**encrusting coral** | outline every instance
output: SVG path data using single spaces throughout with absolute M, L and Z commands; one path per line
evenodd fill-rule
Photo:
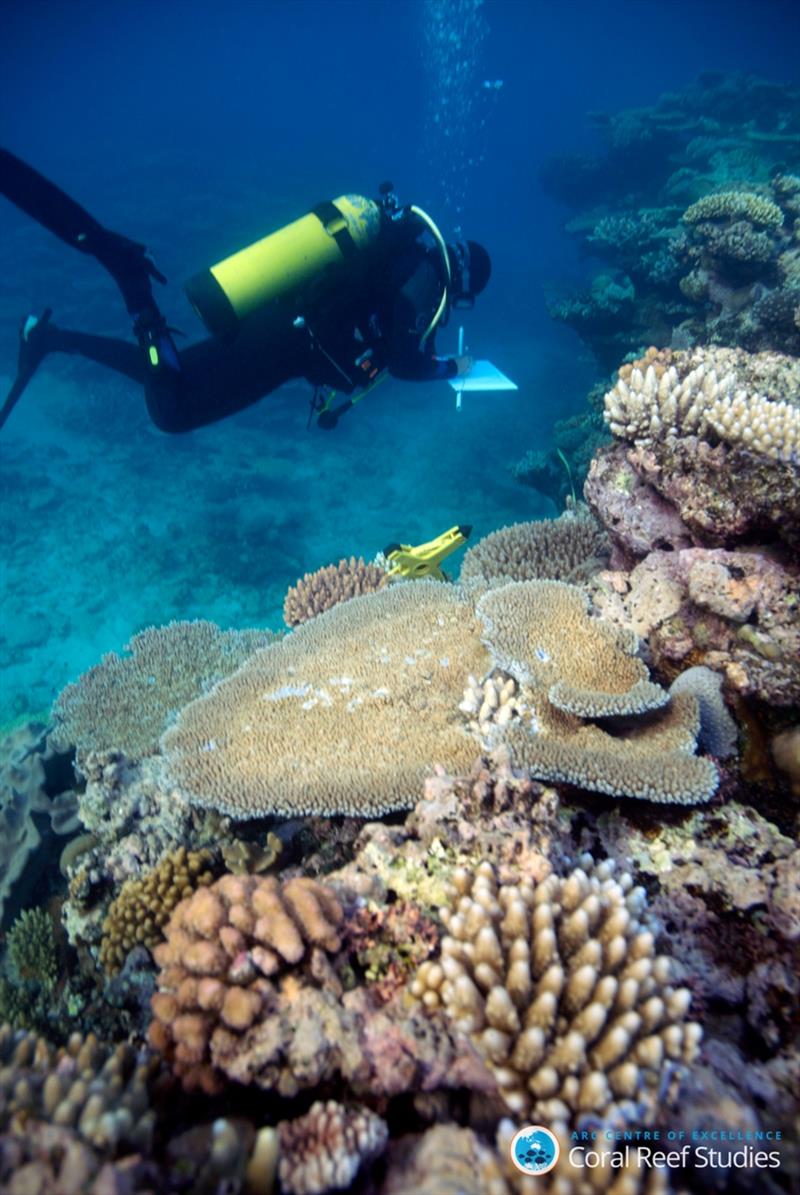
M 349 600 L 303 624 L 277 643 L 254 654 L 241 669 L 207 696 L 190 703 L 162 739 L 167 781 L 194 803 L 245 818 L 268 812 L 289 815 L 316 813 L 374 816 L 410 806 L 432 762 L 440 761 L 456 771 L 469 767 L 475 747 L 461 726 L 457 708 L 467 675 L 484 671 L 487 661 L 471 602 L 454 587 L 431 581 L 418 581 Z
M 385 1121 L 365 1107 L 348 1108 L 332 1100 L 316 1101 L 305 1115 L 295 1120 L 281 1122 L 278 1131 L 280 1149 L 278 1171 L 282 1192 L 286 1195 L 323 1195 L 328 1191 L 349 1190 L 363 1164 L 382 1153 L 388 1139 L 388 1131 Z
M 657 1110 L 661 1085 L 671 1069 L 693 1061 L 701 1035 L 700 1026 L 685 1019 L 690 1005 L 689 991 L 671 986 L 670 958 L 655 953 L 654 937 L 647 922 L 645 894 L 625 872 L 616 874 L 613 862 L 596 863 L 588 855 L 564 878 L 552 874 L 537 884 L 525 876 L 516 883 L 500 883 L 491 864 L 480 864 L 474 872 L 459 868 L 454 873 L 452 906 L 441 911 L 448 933 L 441 943 L 441 959 L 422 964 L 410 991 L 430 1009 L 443 1008 L 460 1030 L 470 1036 L 489 1065 L 510 1111 L 538 1122 L 567 1121 L 585 1113 L 609 1120 L 615 1111 L 635 1105 L 643 1121 Z
M 280 885 L 275 878 L 228 875 L 191 895 L 176 907 L 165 929 L 165 941 L 153 950 L 160 969 L 159 988 L 152 1001 L 154 1018 L 149 1033 L 151 1044 L 171 1059 L 185 1086 L 213 1092 L 225 1086 L 215 1061 L 234 1053 L 248 1029 L 259 1023 L 276 1002 L 272 978 L 301 962 L 308 953 L 313 958 L 339 949 L 342 911 L 329 887 L 307 878 L 291 879 Z
M 60 693 L 53 707 L 54 726 L 51 737 L 57 748 L 101 751 L 118 750 L 135 759 L 154 752 L 169 718 L 190 701 L 238 668 L 253 652 L 277 638 L 272 632 L 248 631 L 223 631 L 210 621 L 175 621 L 164 626 L 148 628 L 132 637 L 126 649 L 130 655 L 105 654 L 101 661 Z
M 104 919 L 99 954 L 100 962 L 107 974 L 113 974 L 121 968 L 129 952 L 139 944 L 151 949 L 162 939 L 162 930 L 177 904 L 196 889 L 211 884 L 214 875 L 207 869 L 212 857 L 207 850 L 189 851 L 183 845 L 163 856 L 155 868 L 140 877 L 127 880 L 110 906 Z
M 389 583 L 389 576 L 384 569 L 373 563 L 367 563 L 361 558 L 352 557 L 308 573 L 287 591 L 283 609 L 284 620 L 289 627 L 295 627 L 340 603 L 360 594 L 375 592 Z
M 538 579 L 573 580 L 594 561 L 607 555 L 608 541 L 604 531 L 583 505 L 575 511 L 568 511 L 556 519 L 518 523 L 492 532 L 465 552 L 460 574 L 461 583 L 472 582 L 489 583 Z

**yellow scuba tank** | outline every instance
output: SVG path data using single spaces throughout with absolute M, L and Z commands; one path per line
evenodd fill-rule
M 380 228 L 381 216 L 377 203 L 358 195 L 346 195 L 319 204 L 306 215 L 237 252 L 189 280 L 185 287 L 186 295 L 210 332 L 222 336 L 234 330 L 239 320 L 273 300 L 297 290 L 326 269 L 335 269 L 362 252 L 375 241 Z

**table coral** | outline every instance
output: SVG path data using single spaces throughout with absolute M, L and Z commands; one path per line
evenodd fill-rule
M 211 694 L 188 705 L 162 739 L 167 781 L 194 802 L 243 818 L 269 812 L 282 814 L 337 813 L 368 817 L 411 805 L 429 767 L 438 760 L 457 770 L 468 767 L 475 750 L 460 724 L 457 708 L 466 675 L 484 671 L 487 660 L 470 602 L 453 587 L 420 580 L 349 600 L 303 624 L 280 642 L 255 654 L 236 674 L 219 684 Z
M 584 592 L 559 582 L 524 582 L 488 591 L 477 603 L 496 664 L 521 686 L 519 693 L 504 686 L 505 704 L 499 705 L 499 717 L 489 719 L 485 746 L 494 748 L 500 740 L 509 746 L 516 762 L 536 778 L 576 785 L 595 791 L 666 802 L 690 803 L 709 800 L 717 786 L 717 772 L 712 762 L 692 755 L 700 722 L 696 699 L 690 694 L 671 696 L 651 681 L 646 667 L 635 654 L 636 635 L 615 636 L 611 624 L 589 618 Z M 469 715 L 475 702 L 468 688 L 461 708 Z M 628 717 L 624 733 L 607 719 Z M 484 707 L 477 711 L 479 729 Z
M 537 1121 L 568 1120 L 586 1112 L 608 1119 L 616 1106 L 633 1100 L 644 1119 L 655 1110 L 664 1069 L 693 1060 L 701 1034 L 699 1025 L 685 1021 L 690 1002 L 689 991 L 671 986 L 671 963 L 667 956 L 656 956 L 653 935 L 647 923 L 645 895 L 624 872 L 616 876 L 613 862 L 597 864 L 588 855 L 566 877 L 550 876 L 537 885 L 524 876 L 515 884 L 499 884 L 491 864 L 454 872 L 452 903 L 441 912 L 448 932 L 442 943 L 440 960 L 423 963 L 410 990 L 430 1008 L 441 1006 L 462 1032 L 469 1034 L 487 1061 L 510 1110 Z
M 375 592 L 389 583 L 389 576 L 384 569 L 375 564 L 367 563 L 361 558 L 352 557 L 307 574 L 289 589 L 284 602 L 284 620 L 289 627 L 295 627 L 340 603 L 360 594 Z
M 271 632 L 247 631 L 223 631 L 210 621 L 172 622 L 162 627 L 150 627 L 134 636 L 126 646 L 127 655 L 109 654 L 59 694 L 53 707 L 53 741 L 61 750 L 76 746 L 81 752 L 116 750 L 136 758 L 153 753 L 168 719 L 188 702 L 240 666 L 250 654 L 276 638 Z

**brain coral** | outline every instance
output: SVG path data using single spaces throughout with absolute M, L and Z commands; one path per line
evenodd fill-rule
M 275 644 L 254 654 L 236 674 L 219 684 L 212 693 L 189 704 L 162 739 L 167 779 L 194 803 L 244 818 L 262 813 L 344 813 L 365 817 L 413 805 L 426 774 L 437 761 L 457 773 L 469 767 L 476 747 L 463 728 L 457 709 L 468 674 L 485 672 L 488 661 L 471 603 L 454 588 L 431 580 L 387 588 L 340 604 L 306 623 Z
M 160 628 L 150 627 L 134 636 L 127 646 L 130 656 L 119 656 L 112 652 L 59 694 L 52 711 L 55 724 L 51 737 L 55 745 L 64 749 L 75 746 L 84 751 L 116 750 L 136 758 L 153 753 L 168 720 L 189 701 L 238 668 L 251 653 L 275 639 L 271 632 L 245 631 L 222 631 L 213 623 L 201 620 L 190 622 L 172 622 Z
M 330 565 L 307 574 L 288 590 L 284 603 L 284 620 L 289 627 L 296 626 L 341 602 L 362 594 L 374 592 L 384 587 L 390 581 L 387 572 L 375 564 L 351 557 L 340 561 L 337 565 Z
M 490 533 L 466 552 L 459 575 L 462 582 L 477 581 L 484 584 L 494 581 L 543 579 L 568 580 L 592 559 L 606 555 L 608 547 L 607 538 L 602 528 L 582 505 L 576 513 L 567 512 L 556 519 L 519 523 Z
M 463 1032 L 471 1036 L 493 1073 L 510 1110 L 538 1122 L 574 1121 L 583 1113 L 606 1119 L 635 1103 L 640 1118 L 658 1110 L 661 1084 L 671 1065 L 692 1062 L 701 1036 L 700 1026 L 685 1020 L 690 1004 L 689 991 L 671 986 L 671 959 L 656 955 L 653 935 L 647 924 L 645 894 L 626 873 L 615 874 L 613 861 L 597 864 L 587 855 L 564 879 L 552 874 L 537 884 L 525 877 L 517 883 L 499 883 L 491 864 L 481 863 L 473 874 L 463 868 L 455 871 L 453 901 L 441 913 L 449 934 L 442 941 L 440 960 L 422 963 L 411 990 L 430 1010 L 441 1006 Z

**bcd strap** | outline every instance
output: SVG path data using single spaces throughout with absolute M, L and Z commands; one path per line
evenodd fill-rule
M 346 219 L 332 201 L 327 200 L 318 204 L 312 209 L 312 213 L 319 219 L 328 234 L 333 237 L 341 251 L 344 258 L 349 259 L 358 255 L 358 248 L 349 230 Z

